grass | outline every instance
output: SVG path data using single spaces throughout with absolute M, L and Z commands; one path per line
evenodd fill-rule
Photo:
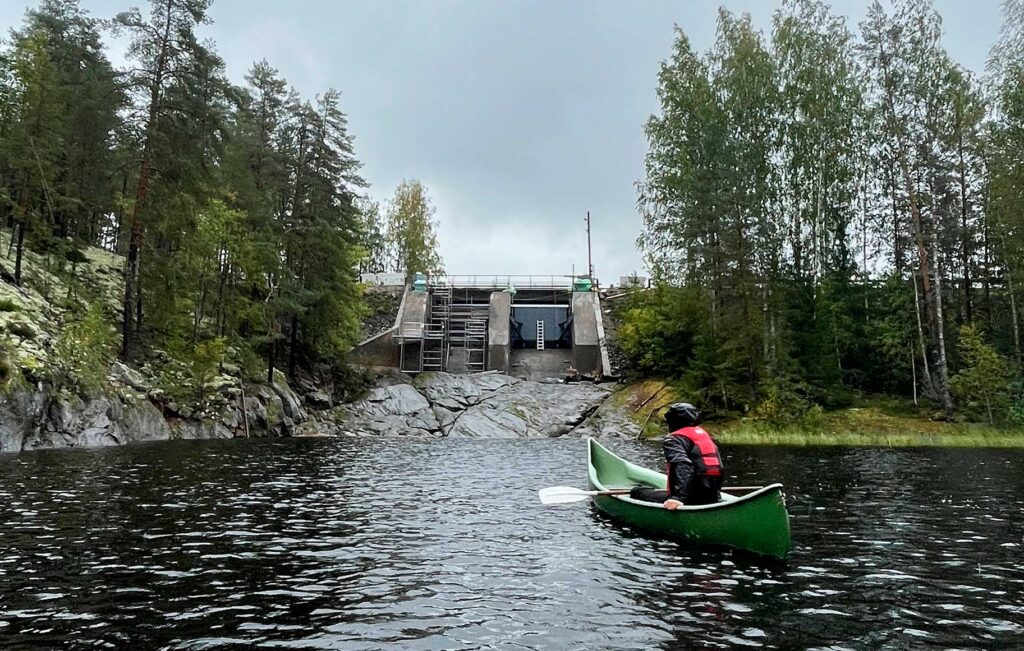
M 1024 447 L 1024 429 L 1004 427 L 978 423 L 957 423 L 935 420 L 913 406 L 887 399 L 865 401 L 853 407 L 823 413 L 815 422 L 773 427 L 765 423 L 746 419 L 741 419 L 708 424 L 716 439 L 722 444 L 765 445 L 899 447 L 990 447 L 1017 448 Z
M 842 446 L 879 447 L 983 447 L 1024 448 L 1024 429 L 969 422 L 949 422 L 940 419 L 940 414 L 906 400 L 881 396 L 872 396 L 860 400 L 853 406 L 815 414 L 801 422 L 777 426 L 748 417 L 708 422 L 706 426 L 719 443 L 737 445 Z M 609 398 L 610 406 L 626 413 L 643 429 L 643 437 L 654 438 L 664 435 L 664 422 L 660 414 L 668 404 L 683 399 L 672 386 L 658 380 L 648 379 L 622 388 Z

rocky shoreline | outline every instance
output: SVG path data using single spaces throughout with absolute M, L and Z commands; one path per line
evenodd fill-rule
M 218 397 L 200 407 L 178 406 L 148 386 L 140 373 L 115 362 L 109 377 L 112 390 L 101 396 L 86 398 L 66 394 L 44 384 L 11 388 L 0 396 L 0 452 L 6 453 L 40 449 L 115 446 L 134 442 L 280 436 L 365 436 L 495 438 L 582 436 L 615 433 L 601 424 L 608 421 L 608 399 L 613 387 L 588 383 L 533 382 L 495 373 L 468 375 L 427 373 L 414 378 L 396 373 L 382 373 L 367 394 L 358 401 L 335 405 L 329 393 L 308 380 L 300 381 L 297 391 L 281 375 L 274 384 L 247 384 L 229 374 L 218 376 L 209 385 Z
M 585 383 L 566 384 L 533 382 L 495 373 L 456 375 L 445 373 L 425 373 L 413 379 L 399 376 L 384 378 L 362 400 L 338 407 L 319 421 L 324 433 L 334 435 L 367 436 L 376 435 L 472 438 L 558 437 L 570 434 L 607 399 L 611 392 L 609 387 Z

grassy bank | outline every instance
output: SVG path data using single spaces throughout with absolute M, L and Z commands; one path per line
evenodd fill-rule
M 708 424 L 721 444 L 747 445 L 840 446 L 891 447 L 987 447 L 1024 448 L 1024 431 L 974 424 L 944 424 L 932 431 L 919 427 L 922 423 L 913 419 L 893 419 L 903 426 L 900 430 L 870 429 L 858 423 L 858 417 L 845 411 L 827 415 L 830 423 L 815 431 L 797 426 L 769 427 L 757 422 L 736 421 Z
M 896 447 L 1003 447 L 1024 448 L 1024 429 L 965 422 L 949 422 L 933 419 L 933 412 L 907 401 L 882 397 L 862 399 L 852 407 L 815 414 L 801 422 L 789 424 L 772 424 L 750 418 L 707 422 L 707 427 L 721 444 L 744 445 L 847 446 Z M 614 405 L 642 428 L 644 437 L 656 437 L 664 434 L 663 411 L 668 404 L 682 399 L 671 386 L 657 380 L 650 379 L 621 388 L 613 397 Z
M 867 400 L 849 408 L 823 413 L 809 422 L 789 425 L 775 426 L 749 419 L 741 419 L 709 424 L 717 439 L 724 444 L 777 445 L 815 445 L 913 447 L 1024 447 L 1024 429 L 993 426 L 977 423 L 958 423 L 933 420 L 912 405 L 906 405 L 897 401 Z

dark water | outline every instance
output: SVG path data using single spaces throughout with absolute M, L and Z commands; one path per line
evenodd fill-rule
M 673 543 L 639 537 L 597 515 L 589 504 L 542 508 L 534 491 L 549 484 L 585 485 L 582 441 L 407 441 L 362 439 L 168 444 L 99 451 L 51 452 L 0 457 L 0 648 L 115 648 L 514 649 L 736 647 L 807 648 L 1024 647 L 1024 451 L 781 449 L 732 448 L 725 451 L 734 484 L 781 480 L 788 486 L 796 548 L 788 564 L 768 564 L 727 551 L 688 549 Z M 646 462 L 656 462 L 657 448 L 613 441 L 612 448 Z

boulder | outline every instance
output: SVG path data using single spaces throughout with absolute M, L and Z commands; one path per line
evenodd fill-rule
M 294 421 L 301 422 L 307 418 L 302 408 L 298 397 L 286 383 L 274 383 L 271 387 L 280 399 L 284 410 L 284 415 Z
M 524 419 L 511 412 L 487 407 L 474 407 L 464 413 L 451 427 L 448 431 L 449 437 L 496 438 L 510 438 L 525 437 L 528 432 L 527 424 Z
M 150 389 L 142 375 L 137 371 L 120 362 L 116 362 L 111 366 L 110 377 L 112 381 L 120 383 L 141 392 L 148 393 Z
M 430 409 L 430 404 L 422 394 L 410 385 L 393 385 L 373 389 L 365 399 L 356 405 L 364 406 L 370 413 L 398 415 L 410 415 Z
M 221 366 L 221 371 L 223 375 L 230 376 L 236 378 L 240 377 L 242 372 L 241 367 L 235 364 L 225 362 Z
M 333 405 L 333 401 L 329 395 L 322 391 L 314 391 L 306 396 L 306 402 L 313 407 L 319 409 L 330 409 Z
M 0 452 L 17 452 L 22 450 L 26 441 L 37 431 L 41 423 L 47 398 L 46 394 L 28 389 L 7 390 L 0 398 Z

